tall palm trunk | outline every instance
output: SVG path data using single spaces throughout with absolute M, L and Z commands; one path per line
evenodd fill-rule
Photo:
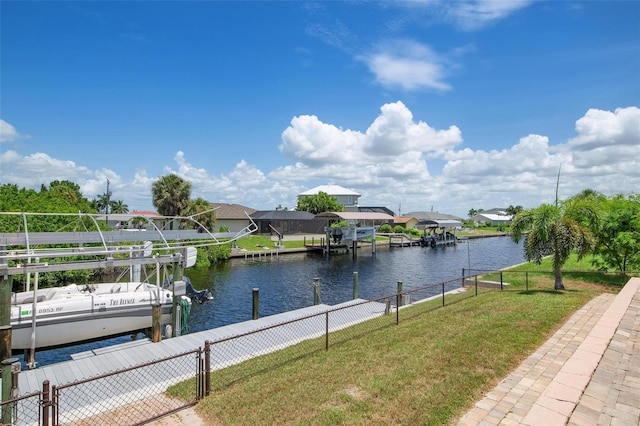
M 555 281 L 554 286 L 554 290 L 565 290 L 565 288 L 563 284 L 562 277 L 561 268 L 557 267 L 554 270 Z

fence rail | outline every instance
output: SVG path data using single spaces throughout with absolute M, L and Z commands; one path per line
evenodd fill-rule
M 371 300 L 358 299 L 335 306 L 323 311 L 214 341 L 204 341 L 205 347 L 71 383 L 50 386 L 46 379 L 43 383 L 42 390 L 0 402 L 1 424 L 21 426 L 26 425 L 126 425 L 143 424 L 194 404 L 212 391 L 219 390 L 244 379 L 380 329 L 391 326 L 434 309 L 462 301 L 488 291 L 515 291 L 552 290 L 553 273 L 546 271 L 506 271 L 463 269 L 461 277 L 417 288 L 405 290 L 401 281 L 396 293 Z M 627 275 L 601 274 L 590 271 L 565 271 L 563 275 L 593 280 L 597 277 L 608 282 L 620 283 Z M 167 389 L 179 383 L 189 388 L 191 397 L 185 400 L 172 398 L 166 395 Z

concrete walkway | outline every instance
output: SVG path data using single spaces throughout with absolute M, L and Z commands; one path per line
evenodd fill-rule
M 459 420 L 458 425 L 640 425 L 640 278 L 632 278 L 618 295 L 603 294 L 593 299 L 573 315 L 553 336 Z

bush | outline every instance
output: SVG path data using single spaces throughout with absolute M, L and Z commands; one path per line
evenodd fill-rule
M 410 236 L 415 237 L 419 237 L 421 236 L 421 232 L 418 229 L 412 228 L 408 229 L 407 228 L 407 232 Z
M 392 232 L 392 228 L 390 224 L 384 224 L 380 226 L 378 232 L 383 233 L 390 233 Z

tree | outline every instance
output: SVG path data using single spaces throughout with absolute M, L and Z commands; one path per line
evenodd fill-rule
M 299 211 L 307 211 L 314 214 L 330 211 L 335 212 L 340 212 L 344 210 L 344 206 L 338 202 L 334 196 L 330 196 L 326 193 L 321 191 L 317 194 L 312 196 L 304 196 L 298 199 L 298 203 L 296 209 Z
M 170 174 L 161 177 L 152 184 L 152 200 L 153 204 L 161 215 L 168 216 L 180 216 L 184 214 L 189 204 L 191 192 L 191 183 L 174 174 Z M 173 221 L 170 226 L 173 230 Z
M 473 208 L 468 211 L 468 216 L 471 217 L 475 216 L 478 212 L 479 211 Z
M 212 206 L 208 201 L 200 197 L 190 201 L 185 213 L 189 216 L 193 216 L 193 219 L 199 222 L 202 226 L 198 227 L 198 232 L 204 232 L 205 230 L 213 231 L 215 226 L 216 216 Z
M 614 268 L 621 272 L 640 268 L 640 195 L 631 195 L 627 197 L 623 195 L 617 195 L 601 201 L 602 211 L 602 218 L 599 229 L 595 232 L 597 242 L 594 253 L 598 256 L 591 262 L 597 267 L 604 269 Z
M 555 205 L 544 204 L 534 209 L 520 212 L 515 217 L 511 225 L 511 236 L 516 243 L 527 233 L 525 244 L 525 255 L 528 261 L 534 261 L 539 264 L 545 256 L 553 256 L 552 261 L 555 279 L 554 290 L 565 290 L 562 278 L 562 267 L 572 253 L 576 251 L 579 261 L 594 248 L 594 238 L 591 230 L 597 226 L 598 220 L 597 206 L 592 199 L 577 196 L 560 203 L 556 200 Z
M 125 214 L 129 212 L 128 205 L 126 204 L 121 200 L 112 200 L 114 201 L 110 201 L 110 212 L 116 214 Z
M 506 213 L 510 215 L 514 216 L 520 212 L 523 211 L 523 207 L 519 205 L 514 207 L 515 206 L 511 205 L 506 209 Z
M 97 208 L 98 213 L 107 213 L 107 206 L 109 206 L 110 202 L 109 200 L 111 195 L 110 192 L 108 193 L 104 193 L 98 196 L 98 198 L 93 201 L 92 200 L 92 204 Z

